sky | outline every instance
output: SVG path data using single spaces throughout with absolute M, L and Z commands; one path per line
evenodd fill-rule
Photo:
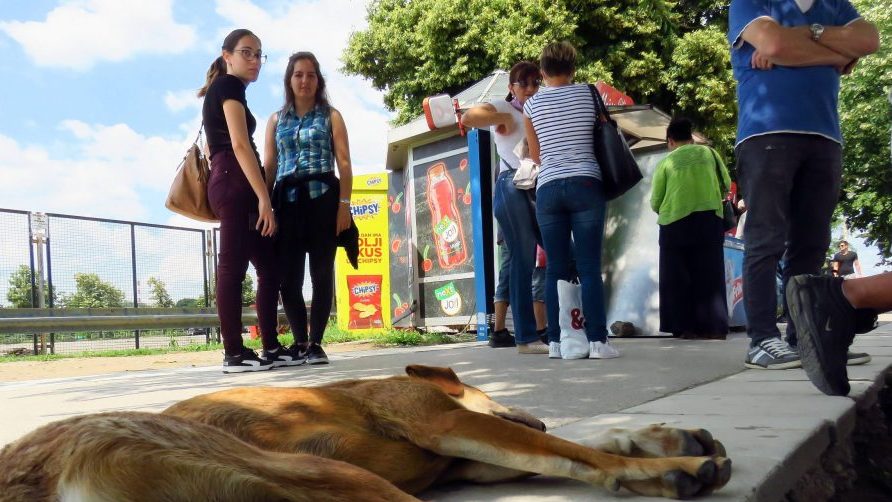
M 348 129 L 355 173 L 383 171 L 389 113 L 383 107 L 382 94 L 361 78 L 342 75 L 340 57 L 351 32 L 365 28 L 366 0 L 218 0 L 210 1 L 188 0 L 2 0 L 0 19 L 0 78 L 3 82 L 0 103 L 0 207 L 187 226 L 202 226 L 168 211 L 163 205 L 177 166 L 199 129 L 201 100 L 194 97 L 227 32 L 244 26 L 258 35 L 269 58 L 257 81 L 247 88 L 247 101 L 258 122 L 255 138 L 262 152 L 264 127 L 270 114 L 282 105 L 283 73 L 289 54 L 302 49 L 316 53 L 328 83 L 331 103 L 343 113 Z
M 266 118 L 282 104 L 282 78 L 288 55 L 302 49 L 316 53 L 327 81 L 332 104 L 342 112 L 348 128 L 354 173 L 382 172 L 391 113 L 384 109 L 382 95 L 362 78 L 340 73 L 340 57 L 352 32 L 366 28 L 366 0 L 0 0 L 0 82 L 0 208 L 50 212 L 202 228 L 208 226 L 171 213 L 163 205 L 177 166 L 199 130 L 201 101 L 195 95 L 226 34 L 234 28 L 248 28 L 258 35 L 269 58 L 257 81 L 247 88 L 247 101 L 258 122 L 255 140 L 262 152 Z M 860 253 L 865 272 L 878 272 L 876 253 L 857 238 L 852 239 L 853 248 Z

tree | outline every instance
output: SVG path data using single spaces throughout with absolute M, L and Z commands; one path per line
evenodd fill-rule
M 385 106 L 397 112 L 396 123 L 405 123 L 421 113 L 422 98 L 438 92 L 456 93 L 497 68 L 506 69 L 519 59 L 537 59 L 542 48 L 549 42 L 565 39 L 575 44 L 579 52 L 577 81 L 603 80 L 643 103 L 651 103 L 668 112 L 688 115 L 700 129 L 707 130 L 727 157 L 731 152 L 736 119 L 733 82 L 728 63 L 728 45 L 724 38 L 727 21 L 727 5 L 723 0 L 417 0 L 375 0 L 368 8 L 368 29 L 353 33 L 343 56 L 345 71 L 369 78 L 375 87 L 385 92 Z M 722 70 L 709 73 L 704 84 L 704 75 L 716 67 Z M 672 86 L 668 85 L 667 75 L 671 76 Z
M 254 288 L 253 279 L 250 275 L 246 275 L 242 283 L 242 302 L 243 306 L 248 306 L 253 305 L 256 301 L 256 292 Z
M 62 300 L 63 306 L 69 308 L 90 308 L 113 307 L 122 307 L 124 303 L 124 293 L 112 285 L 101 280 L 97 274 L 83 273 L 75 273 L 76 290 L 75 293 L 70 295 L 65 295 Z
M 173 307 L 174 303 L 167 292 L 164 282 L 154 277 L 151 277 L 146 281 L 151 288 L 151 296 L 155 305 L 159 307 Z
M 33 275 L 29 266 L 22 264 L 15 271 L 8 280 L 9 286 L 7 293 L 7 298 L 12 308 L 35 308 L 38 306 L 34 301 L 36 294 L 36 284 L 34 284 L 34 293 L 32 296 L 32 283 Z M 50 298 L 56 298 L 52 292 L 50 287 L 46 284 L 44 294 L 44 304 L 47 308 L 51 305 Z
M 854 4 L 863 17 L 877 25 L 882 41 L 880 51 L 861 60 L 851 75 L 843 77 L 840 95 L 840 107 L 841 123 L 845 142 L 843 153 L 843 192 L 839 209 L 850 228 L 861 230 L 867 244 L 876 246 L 885 263 L 892 262 L 892 182 L 892 166 L 890 162 L 890 104 L 887 99 L 892 89 L 892 13 L 887 4 L 864 0 L 854 0 Z

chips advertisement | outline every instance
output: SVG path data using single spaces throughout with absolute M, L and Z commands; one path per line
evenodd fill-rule
M 343 248 L 338 248 L 336 266 L 337 323 L 340 329 L 353 331 L 381 329 L 391 326 L 388 225 L 388 181 L 386 173 L 354 176 L 351 203 L 351 213 L 359 231 L 359 270 L 353 269 Z

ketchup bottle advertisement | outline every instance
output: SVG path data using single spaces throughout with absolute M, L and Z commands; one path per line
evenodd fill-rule
M 456 203 L 456 189 L 453 181 L 446 169 L 446 163 L 439 162 L 427 169 L 427 201 L 430 209 L 431 225 L 438 263 L 441 269 L 450 270 L 465 263 L 468 257 L 466 241 L 460 213 Z

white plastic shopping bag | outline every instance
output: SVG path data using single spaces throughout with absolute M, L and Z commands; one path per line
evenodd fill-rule
M 584 326 L 585 322 L 582 310 L 581 291 L 581 285 L 559 280 L 557 284 L 559 304 L 559 323 L 561 331 L 560 340 L 561 355 L 563 359 L 574 359 L 587 358 L 589 354 L 589 345 Z

